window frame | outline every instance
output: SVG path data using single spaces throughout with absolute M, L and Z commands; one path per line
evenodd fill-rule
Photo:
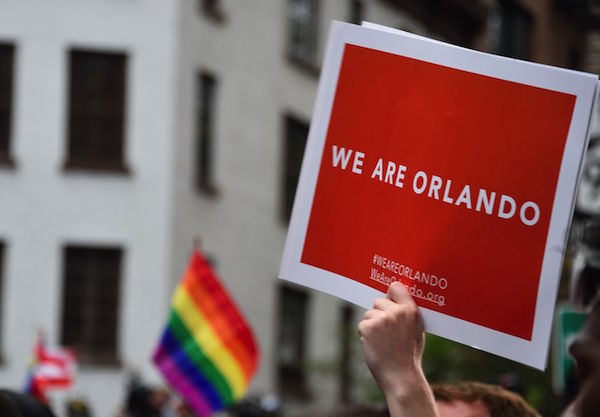
M 308 139 L 308 135 L 310 126 L 309 122 L 303 121 L 306 120 L 289 112 L 283 114 L 282 128 L 283 144 L 282 149 L 281 186 L 280 209 L 279 209 L 281 221 L 287 225 L 290 220 L 298 184 L 300 177 L 301 166 Z M 293 124 L 306 130 L 306 136 L 304 140 L 303 150 L 298 167 L 298 172 L 294 173 L 295 183 L 293 193 L 288 188 L 290 182 L 291 174 L 289 171 L 290 143 L 290 132 Z
M 11 149 L 12 147 L 13 131 L 14 102 L 15 82 L 16 48 L 14 43 L 8 42 L 0 41 L 0 54 L 6 54 L 7 60 L 7 67 L 5 68 L 7 77 L 7 89 L 4 95 L 0 89 L 0 113 L 5 107 L 6 126 L 4 132 L 0 131 L 0 167 L 11 168 L 16 166 Z M 1 97 L 5 97 L 4 101 Z M 0 68 L 0 75 L 2 71 Z
M 286 5 L 286 39 L 285 46 L 287 59 L 298 68 L 314 76 L 318 76 L 320 71 L 316 62 L 318 53 L 319 43 L 320 15 L 320 0 L 287 0 Z M 308 20 L 304 24 L 294 19 L 293 9 L 294 3 L 300 1 L 308 2 L 310 11 Z M 297 27 L 302 29 L 303 25 L 306 27 L 301 31 L 306 34 L 303 41 L 298 42 L 294 41 L 294 35 Z
M 530 11 L 521 4 L 513 0 L 501 0 L 492 10 L 490 17 L 492 51 L 497 54 L 517 59 L 521 59 L 528 60 L 531 54 L 531 45 L 534 19 Z
M 196 73 L 195 80 L 194 105 L 194 121 L 195 125 L 194 142 L 194 155 L 193 180 L 196 191 L 208 197 L 215 197 L 219 195 L 219 190 L 216 184 L 215 175 L 215 160 L 216 130 L 218 99 L 219 81 L 217 76 L 213 72 L 206 70 L 201 70 Z
M 228 19 L 222 8 L 222 0 L 198 0 L 198 10 L 207 18 L 217 23 L 223 23 Z
M 4 348 L 5 342 L 4 323 L 5 323 L 4 316 L 5 311 L 6 279 L 6 264 L 7 244 L 5 240 L 0 240 L 0 364 L 4 364 Z
M 68 50 L 67 101 L 66 157 L 63 167 L 64 171 L 93 171 L 99 173 L 131 174 L 126 162 L 127 110 L 128 76 L 129 56 L 126 51 L 87 48 L 83 47 L 73 47 Z M 113 119 L 119 119 L 112 127 L 119 132 L 111 138 L 114 155 L 108 156 L 94 155 L 93 151 L 101 142 L 87 135 L 84 140 L 77 141 L 77 135 L 82 136 L 81 129 L 81 116 L 78 112 L 77 107 L 82 103 L 88 108 L 79 113 L 92 113 L 86 117 L 95 119 L 95 123 L 98 124 L 98 118 Z M 85 69 L 80 69 L 86 65 L 93 66 L 93 59 L 97 62 L 105 58 L 104 66 L 109 67 L 109 71 L 116 75 L 111 81 L 110 76 L 103 75 L 101 82 L 111 82 L 118 86 L 116 94 L 112 97 L 108 96 L 102 97 L 85 91 L 91 84 L 85 74 Z M 118 111 L 111 111 L 104 112 L 88 109 L 102 106 L 110 107 L 116 104 Z M 92 98 L 82 98 L 89 94 Z
M 352 391 L 354 380 L 353 365 L 352 342 L 356 333 L 355 324 L 355 309 L 350 303 L 342 303 L 340 310 L 339 325 L 340 336 L 339 339 L 339 371 L 338 375 L 339 381 L 339 401 L 344 404 L 352 402 Z
M 121 365 L 119 357 L 119 347 L 121 303 L 123 275 L 123 268 L 125 252 L 121 246 L 101 246 L 69 243 L 62 247 L 62 279 L 60 323 L 60 336 L 61 344 L 73 348 L 77 353 L 79 362 L 85 365 L 89 365 L 117 367 Z M 113 301 L 111 313 L 113 317 L 111 325 L 111 347 L 103 351 L 96 342 L 98 337 L 97 322 L 99 317 L 106 321 L 107 305 L 100 301 L 101 297 L 107 295 L 98 293 L 98 283 L 94 282 L 100 275 L 110 273 L 105 270 L 99 273 L 96 266 L 107 264 L 101 259 L 107 255 L 115 255 L 115 265 L 111 265 L 117 273 L 113 289 Z M 73 308 L 69 303 L 73 298 L 73 293 L 77 291 L 72 287 L 79 285 L 82 291 L 76 294 L 82 307 L 87 307 L 85 312 Z M 80 320 L 79 329 L 68 329 L 69 324 L 68 320 L 74 313 Z M 76 251 L 85 254 L 78 259 L 68 258 Z M 85 275 L 78 283 L 73 271 L 77 274 Z M 93 257 L 94 251 L 98 258 L 90 262 Z M 68 264 L 74 260 L 80 265 Z M 107 284 L 102 284 L 102 288 L 108 288 Z
M 360 25 L 364 19 L 365 12 L 365 8 L 366 4 L 363 0 L 348 0 L 348 22 L 354 24 Z
M 309 387 L 309 378 L 307 370 L 308 335 L 309 335 L 308 327 L 310 318 L 310 293 L 307 291 L 298 287 L 287 284 L 280 284 L 278 287 L 278 317 L 276 342 L 277 344 L 275 351 L 277 354 L 275 363 L 277 386 L 280 393 L 284 398 L 292 398 L 302 400 L 309 400 L 312 396 Z M 297 357 L 295 363 L 289 364 L 283 364 L 279 353 L 284 343 L 284 331 L 292 329 L 299 334 L 296 340 L 294 340 Z M 292 306 L 295 301 L 299 302 L 300 309 L 302 310 L 301 314 L 294 314 L 294 319 L 299 321 L 292 326 L 286 325 L 284 308 Z M 286 295 L 294 298 L 296 300 L 290 300 Z

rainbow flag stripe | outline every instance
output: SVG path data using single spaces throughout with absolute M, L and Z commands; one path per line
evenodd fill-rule
M 243 396 L 257 367 L 259 353 L 254 337 L 246 321 L 206 261 L 199 252 L 194 251 L 188 267 L 181 282 L 174 293 L 168 322 L 153 355 L 153 361 L 168 382 L 186 401 L 191 408 L 201 417 L 207 416 L 232 404 Z

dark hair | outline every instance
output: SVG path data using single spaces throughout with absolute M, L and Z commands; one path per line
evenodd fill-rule
M 455 400 L 470 403 L 480 401 L 485 405 L 489 412 L 491 417 L 541 417 L 541 415 L 534 409 L 519 395 L 498 386 L 476 382 L 465 382 L 456 384 L 440 384 L 432 385 L 432 389 L 436 400 L 450 402 Z
M 8 397 L 4 392 L 0 391 L 0 415 L 8 417 L 19 417 L 19 413 L 14 404 Z
M 47 406 L 31 396 L 22 394 L 10 390 L 0 389 L 0 415 L 10 417 L 55 417 L 54 415 Z

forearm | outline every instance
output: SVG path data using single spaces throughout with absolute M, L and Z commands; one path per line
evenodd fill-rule
M 390 417 L 437 417 L 438 415 L 433 394 L 421 370 L 410 373 L 410 375 L 399 376 L 394 383 L 389 384 L 389 388 L 384 389 L 384 393 L 390 414 Z
M 365 361 L 374 379 L 385 395 L 391 417 L 437 417 L 438 415 L 433 395 L 421 368 L 421 361 L 424 345 L 424 334 L 423 323 L 417 306 L 404 286 L 397 282 L 390 284 L 386 298 L 375 299 L 373 309 L 367 311 L 364 318 L 358 326 Z

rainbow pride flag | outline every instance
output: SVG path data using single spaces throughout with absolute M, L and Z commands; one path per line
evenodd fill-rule
M 153 361 L 170 385 L 179 393 L 198 416 L 204 417 L 229 406 L 243 396 L 257 367 L 259 352 L 253 335 L 247 323 L 207 262 L 198 251 L 194 251 L 187 269 L 173 296 L 171 309 L 167 325 L 153 355 Z

